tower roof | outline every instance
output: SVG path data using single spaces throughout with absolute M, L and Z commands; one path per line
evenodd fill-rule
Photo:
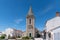
M 28 12 L 28 15 L 33 15 L 32 6 L 30 6 L 30 8 Z

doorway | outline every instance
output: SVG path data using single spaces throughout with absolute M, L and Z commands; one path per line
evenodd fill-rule
M 31 33 L 29 33 L 29 37 L 32 37 Z

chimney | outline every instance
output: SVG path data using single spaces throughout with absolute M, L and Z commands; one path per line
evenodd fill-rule
M 60 12 L 56 12 L 56 16 L 60 16 Z

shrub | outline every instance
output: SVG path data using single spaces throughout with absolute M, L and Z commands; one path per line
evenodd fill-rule
M 22 37 L 23 40 L 30 39 L 27 35 L 26 37 Z
M 1 39 L 5 39 L 6 35 L 4 33 L 0 38 Z

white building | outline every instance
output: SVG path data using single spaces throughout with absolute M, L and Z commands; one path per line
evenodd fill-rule
M 46 29 L 47 35 L 46 34 L 47 38 L 46 36 L 47 40 L 60 40 L 60 16 L 59 12 L 56 12 L 56 17 L 53 18 L 47 21 L 46 25 Z M 50 34 L 51 37 L 49 39 L 49 32 Z
M 12 36 L 11 37 L 15 35 L 15 29 L 9 28 L 8 28 L 2 33 L 5 34 L 6 34 L 6 38 L 8 38 L 8 36 Z
M 6 34 L 6 38 L 8 38 L 8 36 L 13 37 L 22 36 L 23 31 L 22 33 L 22 31 L 11 28 L 7 28 L 4 32 L 1 33 Z

